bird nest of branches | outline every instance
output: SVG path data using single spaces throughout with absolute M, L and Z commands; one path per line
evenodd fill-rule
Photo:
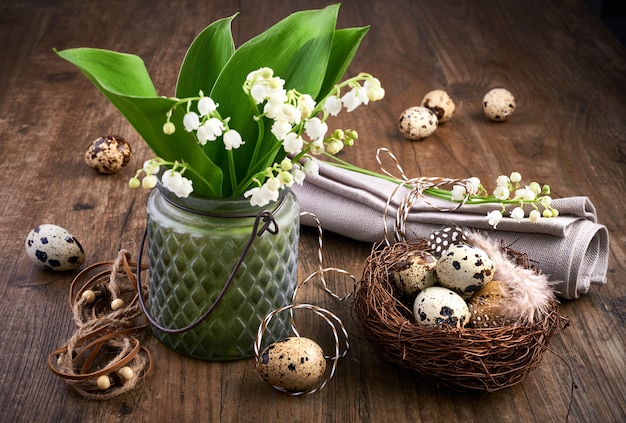
M 531 321 L 524 321 L 486 328 L 445 325 L 426 326 L 417 322 L 414 316 L 412 301 L 401 294 L 394 283 L 393 266 L 408 253 L 415 250 L 428 250 L 428 241 L 423 238 L 389 244 L 383 248 L 374 248 L 365 262 L 362 278 L 358 284 L 353 303 L 353 310 L 359 324 L 361 335 L 368 340 L 383 359 L 414 371 L 437 384 L 458 390 L 474 390 L 492 392 L 517 384 L 538 367 L 551 339 L 560 329 L 564 329 L 570 322 L 559 313 L 559 304 L 553 293 L 547 297 L 545 303 Z M 498 248 L 513 269 L 539 274 L 530 264 L 527 255 L 498 244 Z

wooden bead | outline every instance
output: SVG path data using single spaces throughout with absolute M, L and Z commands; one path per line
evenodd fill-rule
M 123 307 L 124 307 L 125 303 L 123 299 L 119 298 L 117 298 L 111 302 L 111 308 L 114 312 L 115 311 Z
M 127 366 L 123 366 L 125 367 L 120 368 L 117 372 L 119 375 L 124 381 L 125 382 L 129 381 L 134 377 L 134 373 L 133 369 Z
M 108 390 L 111 385 L 111 381 L 108 375 L 102 375 L 104 376 L 100 376 L 97 380 L 97 385 L 100 390 Z
M 95 302 L 96 298 L 96 293 L 92 290 L 87 290 L 82 293 L 82 298 L 87 304 L 91 304 Z

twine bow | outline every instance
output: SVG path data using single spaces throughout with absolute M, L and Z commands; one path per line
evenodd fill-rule
M 383 147 L 377 149 L 376 160 L 380 169 L 383 173 L 399 182 L 387 199 L 383 213 L 384 231 L 384 242 L 389 245 L 389 234 L 387 226 L 387 218 L 393 199 L 402 187 L 409 188 L 409 190 L 401 199 L 396 212 L 394 236 L 396 242 L 406 241 L 405 223 L 412 208 L 416 200 L 421 199 L 427 204 L 440 211 L 452 211 L 457 209 L 466 203 L 468 196 L 464 197 L 463 201 L 454 207 L 444 208 L 435 205 L 428 201 L 424 191 L 429 189 L 440 188 L 444 186 L 457 185 L 464 186 L 468 192 L 471 192 L 469 179 L 462 179 L 435 177 L 423 177 L 409 178 L 404 171 L 397 158 L 389 149 Z M 391 172 L 382 164 L 382 156 L 383 152 L 392 162 L 393 167 L 399 176 Z

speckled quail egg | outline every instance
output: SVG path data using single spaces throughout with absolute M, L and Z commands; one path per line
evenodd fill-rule
M 443 287 L 437 286 L 432 286 L 425 289 L 418 293 L 413 304 L 413 309 L 416 322 L 421 325 L 430 326 L 436 326 L 445 324 L 457 327 L 464 327 L 469 321 L 470 315 L 468 307 L 464 299 L 459 295 L 453 291 Z
M 503 307 L 506 307 L 507 298 L 508 296 L 505 285 L 502 281 L 495 280 L 488 282 L 474 294 L 468 302 L 468 306 L 470 313 L 470 326 L 478 328 L 482 328 L 497 327 L 512 324 L 512 320 L 506 317 L 503 312 Z
M 437 276 L 441 285 L 456 292 L 465 299 L 469 299 L 472 295 L 488 282 L 492 280 L 495 270 L 495 265 L 486 252 L 479 248 L 468 244 L 457 244 L 449 246 L 447 252 L 438 259 L 436 266 Z
M 396 287 L 403 293 L 409 296 L 413 296 L 423 289 L 435 284 L 437 280 L 435 272 L 435 267 L 437 261 L 433 255 L 424 251 L 413 251 L 399 259 L 393 266 L 393 277 Z
M 103 174 L 110 174 L 118 171 L 128 164 L 132 156 L 130 144 L 120 136 L 111 135 L 107 135 L 94 140 L 89 146 L 85 154 L 85 161 L 90 167 Z
M 276 387 L 291 391 L 305 391 L 318 385 L 324 377 L 326 369 L 326 360 L 320 346 L 312 340 L 304 337 L 288 337 L 270 345 L 261 352 L 257 366 L 261 379 Z
M 436 115 L 432 111 L 425 107 L 419 106 L 414 106 L 407 109 L 400 115 L 398 125 L 401 134 L 406 138 L 410 140 L 419 140 L 427 137 L 434 133 L 438 126 L 438 120 Z
M 83 264 L 85 259 L 85 254 L 83 248 L 77 239 L 65 229 L 59 226 L 51 224 L 42 224 L 31 230 L 27 236 L 25 243 L 26 252 L 29 258 L 35 263 L 48 270 L 63 271 L 74 269 Z
M 442 255 L 446 253 L 449 246 L 455 244 L 465 243 L 467 240 L 466 232 L 461 228 L 455 225 L 451 226 L 447 226 L 430 234 L 428 238 L 428 246 L 433 255 L 438 259 Z
M 504 88 L 494 88 L 485 95 L 483 99 L 483 109 L 485 114 L 490 120 L 499 122 L 507 120 L 514 112 L 516 107 L 514 95 Z
M 439 124 L 446 122 L 453 116 L 455 109 L 455 104 L 449 94 L 445 90 L 437 89 L 429 92 L 425 95 L 421 103 L 421 106 L 425 107 L 434 112 L 438 119 Z

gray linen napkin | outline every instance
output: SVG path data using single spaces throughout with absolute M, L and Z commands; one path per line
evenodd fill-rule
M 532 224 L 525 218 L 521 223 L 505 216 L 495 230 L 488 224 L 486 216 L 489 211 L 500 208 L 494 204 L 457 206 L 456 203 L 431 197 L 421 197 L 414 202 L 404 221 L 404 232 L 407 238 L 424 237 L 448 224 L 484 230 L 488 235 L 518 251 L 527 253 L 530 260 L 536 263 L 555 285 L 555 290 L 561 298 L 574 299 L 588 292 L 590 284 L 606 284 L 609 243 L 608 232 L 605 226 L 598 224 L 594 205 L 585 197 L 573 197 L 554 199 L 553 206 L 560 211 L 559 217 L 547 219 Z M 302 211 L 314 214 L 320 221 L 322 228 L 357 240 L 376 243 L 384 240 L 387 232 L 390 242 L 394 241 L 396 213 L 401 202 L 409 190 L 390 181 L 344 169 L 320 161 L 320 175 L 307 175 L 303 185 L 291 187 L 299 200 Z M 304 215 L 301 224 L 315 226 L 315 221 L 311 217 Z

